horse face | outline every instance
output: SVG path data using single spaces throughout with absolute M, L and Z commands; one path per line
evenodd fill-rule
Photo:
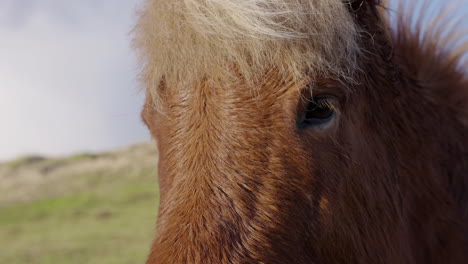
M 234 252 L 240 260 L 248 256 L 250 252 L 257 252 L 270 260 L 292 256 L 311 260 L 311 238 L 318 239 L 316 230 L 323 228 L 329 216 L 329 204 L 343 175 L 349 157 L 343 151 L 345 133 L 343 115 L 349 91 L 342 84 L 331 81 L 314 81 L 294 82 L 281 79 L 272 71 L 255 91 L 250 86 L 239 83 L 235 86 L 225 87 L 204 83 L 196 87 L 173 90 L 165 97 L 165 108 L 161 111 L 153 110 L 151 96 L 147 97 L 143 118 L 158 142 L 160 154 L 159 171 L 161 198 L 158 225 L 159 236 L 157 240 L 161 251 L 177 251 L 188 260 L 190 256 L 205 252 L 203 259 L 232 260 Z M 177 248 L 177 244 L 191 246 L 187 248 Z M 250 256 L 252 261 L 263 256 Z
M 379 89 L 367 84 L 353 87 L 331 80 L 321 80 L 297 83 L 282 80 L 270 73 L 257 91 L 240 84 L 235 87 L 219 87 L 205 83 L 185 90 L 174 90 L 166 98 L 164 111 L 156 111 L 149 95 L 144 109 L 143 117 L 159 146 L 159 176 L 161 199 L 157 228 L 158 234 L 148 263 L 234 263 L 263 261 L 267 263 L 309 263 L 316 261 L 331 263 L 371 261 L 375 255 L 380 255 L 389 263 L 397 263 L 413 258 L 423 240 L 433 239 L 438 222 L 413 230 L 412 223 L 421 221 L 421 215 L 431 219 L 445 219 L 444 235 L 454 239 L 446 244 L 454 250 L 447 254 L 456 259 L 462 259 L 458 244 L 462 239 L 460 225 L 448 220 L 457 218 L 456 201 L 462 199 L 463 179 L 454 177 L 451 184 L 447 176 L 466 169 L 466 163 L 454 161 L 450 153 L 463 157 L 463 125 L 440 111 L 450 111 L 423 99 L 435 93 L 411 86 L 409 94 L 398 93 L 382 75 Z M 414 247 L 401 247 L 401 242 L 409 239 Z M 455 142 L 446 138 L 447 133 L 456 138 Z M 431 215 L 435 208 L 440 211 L 437 216 Z M 453 166 L 446 166 L 447 162 L 452 162 Z
M 157 108 L 149 93 L 142 115 L 158 145 L 159 159 L 160 205 L 156 239 L 147 263 L 429 263 L 464 263 L 463 223 L 466 219 L 466 181 L 462 173 L 468 171 L 466 159 L 467 103 L 466 80 L 454 70 L 454 64 L 418 42 L 419 36 L 409 39 L 391 39 L 373 5 L 353 4 L 350 8 L 357 11 L 357 22 L 370 34 L 363 34 L 359 42 L 367 53 L 358 58 L 361 70 L 352 81 L 332 78 L 316 74 L 303 78 L 281 74 L 272 68 L 254 85 L 240 80 L 227 83 L 206 79 L 194 85 L 169 87 L 162 81 L 160 87 L 163 103 Z M 432 69 L 418 67 L 431 64 Z
M 463 161 L 465 124 L 458 109 L 434 99 L 452 94 L 454 101 L 468 96 L 454 83 L 435 89 L 410 84 L 403 78 L 396 82 L 388 78 L 394 64 L 384 64 L 382 72 L 369 70 L 373 76 L 363 75 L 359 85 L 328 79 L 313 78 L 299 82 L 281 79 L 272 70 L 257 88 L 241 83 L 225 88 L 222 84 L 205 82 L 185 89 L 167 89 L 162 111 L 155 110 L 152 97 L 148 95 L 142 116 L 157 141 L 159 150 L 159 176 L 161 199 L 156 238 L 148 263 L 226 263 L 230 262 L 301 263 L 322 262 L 331 263 L 354 262 L 371 263 L 376 254 L 389 263 L 397 263 L 416 258 L 421 250 L 417 246 L 436 237 L 449 237 L 447 255 L 462 260 L 460 243 L 463 239 L 461 225 L 451 219 L 458 219 L 457 203 L 463 201 L 463 177 L 455 177 L 458 172 L 467 170 L 467 164 Z M 436 222 L 416 228 L 413 224 L 421 221 L 421 215 Z M 373 58 L 369 63 L 382 62 L 381 58 Z M 445 229 L 443 236 L 433 230 Z M 408 239 L 411 246 L 400 246 Z

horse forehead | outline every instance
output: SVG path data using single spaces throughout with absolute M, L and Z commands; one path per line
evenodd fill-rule
M 144 64 L 143 74 L 145 85 L 157 95 L 160 81 L 164 79 L 169 87 L 185 87 L 204 79 L 220 79 L 224 82 L 238 81 L 231 77 L 234 66 L 244 79 L 252 81 L 261 79 L 265 70 L 277 67 L 285 76 L 291 74 L 302 77 L 308 72 L 327 74 L 331 76 L 349 78 L 356 67 L 356 57 L 359 52 L 358 37 L 358 27 L 342 0 L 262 0 L 254 1 L 220 0 L 208 1 L 148 0 L 146 8 L 141 15 L 135 31 L 135 45 Z
M 301 98 L 300 94 L 307 90 L 312 89 L 310 78 L 303 79 L 285 78 L 275 70 L 271 70 L 266 73 L 263 78 L 256 83 L 250 83 L 247 81 L 240 81 L 233 83 L 229 83 L 205 81 L 195 85 L 168 89 L 167 94 L 168 95 L 162 103 L 166 109 L 173 109 L 188 107 L 192 110 L 197 111 L 203 111 L 203 109 L 192 107 L 198 105 L 206 109 L 215 107 L 221 110 L 229 110 L 225 107 L 236 108 L 261 108 L 266 109 L 278 107 L 292 107 L 291 103 L 296 104 Z M 154 104 L 152 100 L 146 103 Z M 318 91 L 323 91 L 323 86 L 322 89 Z

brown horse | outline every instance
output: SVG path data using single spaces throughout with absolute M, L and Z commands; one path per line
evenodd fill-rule
M 411 11 L 398 17 L 396 25 L 390 26 L 384 2 L 371 0 L 147 0 L 136 28 L 136 45 L 144 65 L 142 78 L 148 93 L 142 116 L 157 142 L 159 150 L 159 176 L 161 199 L 156 236 L 147 263 L 321 263 L 466 263 L 468 255 L 468 80 L 462 58 L 468 49 L 468 44 L 458 25 L 450 27 L 449 11 L 430 21 L 423 14 L 416 19 Z

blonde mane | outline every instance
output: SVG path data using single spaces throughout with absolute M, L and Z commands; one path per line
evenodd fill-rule
M 316 74 L 331 76 L 338 78 L 350 78 L 356 67 L 356 57 L 359 51 L 357 41 L 358 29 L 342 0 L 146 0 L 135 29 L 135 38 L 134 43 L 143 67 L 142 78 L 145 86 L 155 92 L 163 79 L 166 87 L 191 85 L 202 80 L 217 80 L 225 82 L 242 76 L 244 80 L 254 82 L 259 80 L 266 70 L 274 68 L 286 76 L 293 76 L 298 79 Z

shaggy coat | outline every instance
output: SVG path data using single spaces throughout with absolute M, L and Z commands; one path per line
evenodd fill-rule
M 157 141 L 160 154 L 159 161 L 160 204 L 156 235 L 147 264 L 199 263 L 309 263 L 322 264 L 355 263 L 466 263 L 468 256 L 468 82 L 462 57 L 468 49 L 467 39 L 448 26 L 448 12 L 429 22 L 424 16 L 414 18 L 401 12 L 392 31 L 384 2 L 371 0 L 147 0 L 136 29 L 136 44 L 143 66 L 142 80 L 148 96 L 141 116 Z M 301 126 L 300 117 L 309 112 L 311 101 L 321 100 L 321 96 L 335 99 L 325 102 L 333 115 L 324 126 Z M 424 30 L 418 20 L 430 25 L 430 30 Z

